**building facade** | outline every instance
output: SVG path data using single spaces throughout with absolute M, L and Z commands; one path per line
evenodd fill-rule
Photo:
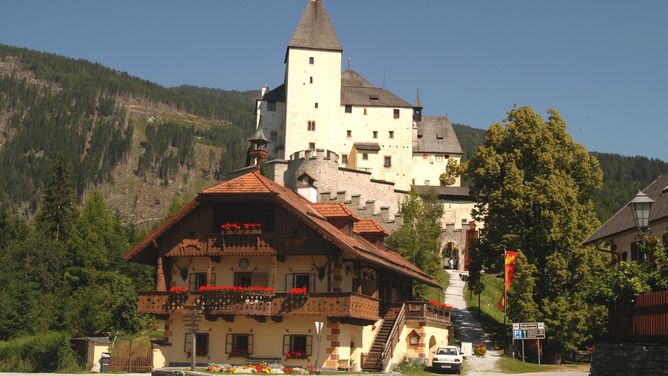
M 416 282 L 438 287 L 437 282 L 397 253 L 383 246 L 383 239 L 389 233 L 375 221 L 359 219 L 347 206 L 340 203 L 312 203 L 297 193 L 253 171 L 203 191 L 198 197 L 126 253 L 124 260 L 154 265 L 156 275 L 155 291 L 139 293 L 138 311 L 155 315 L 165 321 L 165 337 L 155 350 L 155 367 L 191 364 L 192 357 L 191 324 L 196 320 L 196 362 L 201 365 L 212 363 L 240 364 L 261 361 L 293 366 L 354 370 L 383 371 L 407 357 L 427 362 L 436 346 L 448 344 L 451 312 L 443 305 L 415 300 L 411 289 Z M 324 322 L 322 338 L 318 345 L 314 322 Z

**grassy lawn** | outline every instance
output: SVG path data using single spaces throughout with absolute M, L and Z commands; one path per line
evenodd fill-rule
M 540 365 L 532 363 L 524 363 L 520 360 L 507 357 L 503 357 L 497 362 L 497 366 L 503 373 L 523 373 L 532 372 L 555 371 L 581 371 L 585 372 L 590 370 L 590 364 L 577 364 L 555 365 Z
M 503 277 L 498 277 L 495 275 L 483 275 L 482 280 L 485 288 L 480 297 L 480 316 L 478 316 L 478 295 L 471 296 L 467 288 L 464 291 L 464 296 L 467 302 L 467 306 L 480 321 L 486 332 L 490 333 L 495 346 L 498 347 L 503 347 L 504 339 L 504 330 L 503 323 L 504 319 L 503 311 L 499 310 L 497 306 L 499 299 L 503 292 Z
M 442 286 L 442 290 L 434 288 L 428 288 L 425 294 L 424 299 L 429 300 L 435 300 L 441 302 L 443 301 L 443 294 L 449 285 L 449 281 L 450 275 L 442 269 L 433 277 Z

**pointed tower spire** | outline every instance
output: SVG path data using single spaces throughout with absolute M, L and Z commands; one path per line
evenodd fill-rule
M 266 137 L 263 132 L 261 116 L 260 115 L 260 120 L 257 128 L 255 133 L 248 140 L 250 143 L 247 153 L 247 165 L 250 166 L 252 162 L 253 164 L 258 170 L 262 159 L 268 156 L 267 146 L 270 142 Z
M 413 121 L 416 122 L 420 122 L 422 119 L 422 111 L 423 107 L 421 99 L 419 93 L 419 89 L 417 89 L 417 93 L 415 103 L 413 107 Z
M 288 48 L 306 48 L 324 50 L 342 51 L 340 43 L 323 4 L 321 0 L 308 0 L 307 5 L 300 21 L 288 45 Z

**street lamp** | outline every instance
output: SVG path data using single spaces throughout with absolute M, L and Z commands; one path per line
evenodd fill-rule
M 637 229 L 644 232 L 649 228 L 649 223 L 650 213 L 651 207 L 654 201 L 642 192 L 640 190 L 631 202 L 627 205 L 631 206 L 634 221 Z

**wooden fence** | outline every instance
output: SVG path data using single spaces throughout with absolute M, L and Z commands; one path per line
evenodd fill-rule
M 610 307 L 609 322 L 609 338 L 616 340 L 622 340 L 660 342 L 668 342 L 668 291 L 661 291 L 659 292 L 649 293 L 638 295 L 633 302 L 620 302 Z
M 143 340 L 132 340 L 117 342 L 111 347 L 110 352 L 111 357 L 110 362 L 110 370 L 116 372 L 131 372 L 142 373 L 151 372 L 153 367 L 153 353 L 151 343 L 145 339 Z

